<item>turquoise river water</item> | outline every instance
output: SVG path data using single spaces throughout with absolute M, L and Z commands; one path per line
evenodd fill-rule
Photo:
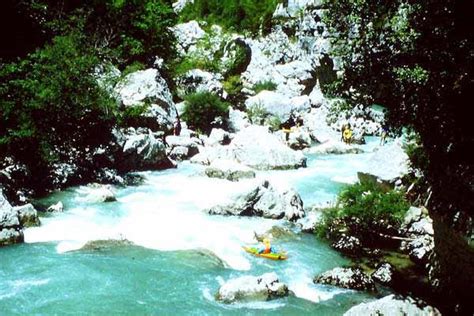
M 316 274 L 350 262 L 313 235 L 299 232 L 296 225 L 268 219 L 213 216 L 205 214 L 202 209 L 228 200 L 235 192 L 253 184 L 255 180 L 245 180 L 237 183 L 203 177 L 204 167 L 183 162 L 177 169 L 155 172 L 144 172 L 145 183 L 137 187 L 115 188 L 117 202 L 98 203 L 91 199 L 91 188 L 77 187 L 53 194 L 39 202 L 47 205 L 61 200 L 65 206 L 64 213 L 41 216 L 42 226 L 25 230 L 25 244 L 2 248 L 0 252 L 0 315 L 261 315 L 341 315 L 352 306 L 372 298 L 369 294 L 312 284 L 312 279 Z M 365 166 L 371 153 L 355 155 L 326 156 L 308 155 L 308 168 L 296 170 L 259 172 L 257 177 L 274 183 L 283 182 L 292 186 L 300 193 L 306 206 L 331 204 L 342 187 L 356 178 L 356 171 Z M 245 275 L 259 275 L 267 272 L 276 272 L 294 294 L 287 298 L 267 302 L 228 304 L 217 302 L 214 297 L 220 285 L 229 279 Z M 296 236 L 274 240 L 274 245 L 289 252 L 289 259 L 285 261 L 272 261 L 250 256 L 241 249 L 242 245 L 253 243 L 254 232 L 263 233 L 275 225 L 286 226 L 295 232 Z M 131 242 L 104 243 L 92 245 L 87 243 L 96 240 L 126 240 Z M 375 146 L 376 139 L 363 147 L 369 150 Z

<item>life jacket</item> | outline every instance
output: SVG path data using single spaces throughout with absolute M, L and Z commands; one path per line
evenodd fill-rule
M 265 248 L 263 252 L 264 254 L 268 254 L 271 253 L 271 245 L 269 244 L 265 244 Z
M 351 130 L 347 128 L 347 129 L 344 130 L 343 135 L 344 139 L 349 140 L 352 136 L 352 132 Z

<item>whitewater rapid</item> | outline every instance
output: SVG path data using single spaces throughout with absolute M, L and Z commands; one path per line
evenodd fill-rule
M 146 182 L 137 187 L 115 188 L 117 202 L 107 203 L 98 203 L 90 198 L 93 189 L 86 187 L 79 187 L 54 195 L 50 199 L 61 199 L 65 206 L 65 211 L 41 218 L 42 226 L 25 230 L 25 242 L 30 243 L 55 242 L 57 253 L 64 253 L 82 248 L 88 241 L 103 240 L 127 240 L 138 246 L 161 251 L 205 250 L 220 259 L 227 268 L 242 271 L 252 270 L 252 264 L 265 265 L 265 262 L 255 263 L 254 259 L 242 250 L 242 245 L 255 243 L 254 232 L 261 234 L 276 226 L 286 225 L 285 221 L 246 217 L 212 216 L 202 211 L 211 206 L 228 202 L 238 193 L 249 189 L 265 179 L 276 185 L 281 184 L 292 186 L 300 193 L 306 206 L 323 206 L 334 202 L 337 191 L 346 183 L 353 183 L 356 179 L 356 170 L 363 167 L 369 154 L 310 157 L 307 168 L 287 171 L 272 171 L 258 172 L 257 179 L 250 179 L 237 182 L 209 178 L 204 175 L 204 167 L 184 162 L 176 169 L 157 172 L 142 172 Z M 315 302 L 329 299 L 344 290 L 327 289 L 313 286 L 314 268 L 313 259 L 298 253 L 291 255 L 290 259 L 279 273 L 281 278 L 287 281 L 291 290 L 300 298 Z M 294 231 L 299 229 L 295 226 L 290 226 Z

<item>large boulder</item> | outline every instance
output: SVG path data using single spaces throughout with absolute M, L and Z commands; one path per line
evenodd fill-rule
M 323 273 L 316 277 L 315 276 L 314 282 L 317 283 L 331 285 L 344 288 L 358 290 L 367 290 L 371 291 L 375 290 L 375 284 L 372 278 L 366 274 L 359 268 L 341 268 L 339 267 Z
M 374 175 L 380 179 L 386 181 L 393 183 L 398 179 L 409 173 L 409 158 L 402 147 L 402 141 L 398 139 L 384 146 L 379 147 L 377 151 L 369 159 L 369 163 L 367 164 L 367 169 L 359 171 Z
M 178 80 L 177 85 L 177 89 L 179 97 L 183 98 L 188 94 L 204 92 L 210 92 L 218 95 L 222 95 L 223 91 L 223 86 L 221 82 L 223 79 L 221 75 L 215 74 L 210 73 L 199 69 L 194 69 L 187 72 L 182 76 Z
M 217 128 L 213 128 L 209 136 L 206 141 L 206 145 L 209 146 L 223 145 L 227 145 L 230 143 L 231 139 L 231 135 L 227 132 L 222 129 Z
M 177 39 L 178 48 L 181 53 L 185 53 L 191 46 L 197 43 L 199 39 L 203 38 L 207 33 L 199 26 L 198 22 L 193 20 L 186 23 L 179 24 L 174 27 L 173 31 Z M 185 0 L 180 2 L 186 2 Z M 186 1 L 189 2 L 191 1 Z
M 267 114 L 272 115 L 278 117 L 281 122 L 285 122 L 288 121 L 291 115 L 290 98 L 277 92 L 264 90 L 256 95 L 249 98 L 245 101 L 245 106 L 247 110 L 253 110 L 258 108 L 259 110 L 263 111 Z
M 251 276 L 245 276 L 230 280 L 221 286 L 216 296 L 218 300 L 227 303 L 254 301 L 266 301 L 287 296 L 288 296 L 289 292 L 287 285 L 279 281 L 278 276 L 274 273 L 267 273 L 257 277 Z
M 231 202 L 225 205 L 218 205 L 206 210 L 209 214 L 218 215 L 251 216 L 260 216 L 265 218 L 278 219 L 284 218 L 293 221 L 298 219 L 304 217 L 305 213 L 302 200 L 298 193 L 292 189 L 272 186 L 268 181 L 264 181 L 256 186 L 245 192 L 237 194 Z
M 171 135 L 166 137 L 166 143 L 169 147 L 168 151 L 168 155 L 171 159 L 180 161 L 189 159 L 200 152 L 198 147 L 202 145 L 202 141 L 197 137 L 179 136 Z
M 251 124 L 249 119 L 247 113 L 231 108 L 229 108 L 229 117 L 228 122 L 229 128 L 231 132 L 238 132 L 250 126 Z
M 230 181 L 237 181 L 241 179 L 254 178 L 256 177 L 255 171 L 248 167 L 238 163 L 232 160 L 227 160 L 223 159 L 221 160 L 217 160 L 212 162 L 210 166 L 205 170 L 206 175 L 211 178 L 215 178 L 226 179 Z
M 259 126 L 251 126 L 236 134 L 231 144 L 232 151 L 236 160 L 243 164 L 256 169 L 266 170 L 271 169 L 294 169 L 302 167 L 306 167 L 306 159 L 301 152 L 292 150 L 280 142 L 277 137 L 269 132 L 268 128 Z
M 177 119 L 177 111 L 173 101 L 172 95 L 166 82 L 157 69 L 147 69 L 129 74 L 116 85 L 115 90 L 121 103 L 126 107 L 133 107 L 146 105 L 148 106 L 140 119 L 136 119 L 135 125 L 150 128 L 154 130 L 172 131 L 174 123 Z
M 306 157 L 299 151 L 292 150 L 280 141 L 278 137 L 270 133 L 267 127 L 252 125 L 242 130 L 236 134 L 230 144 L 226 146 L 203 147 L 199 154 L 191 159 L 192 162 L 208 165 L 216 160 L 225 159 L 234 160 L 242 164 L 257 170 L 277 170 L 294 169 L 302 167 L 306 167 Z
M 172 167 L 175 165 L 167 158 L 166 148 L 162 140 L 148 129 L 136 129 L 130 128 L 126 130 L 116 130 L 114 133 L 116 141 L 120 148 L 119 152 L 117 154 L 117 161 L 118 169 L 124 171 L 138 170 L 161 169 Z
M 3 195 L 3 191 L 0 187 L 0 246 L 10 245 L 11 244 L 23 242 L 24 238 L 19 218 L 18 213 L 10 204 Z
M 437 316 L 442 314 L 437 309 L 424 303 L 409 297 L 405 297 L 394 295 L 393 294 L 368 303 L 364 303 L 354 306 L 345 313 L 344 316 L 357 316 L 361 315 L 374 316 L 382 315 L 389 316 L 415 315 L 420 316 Z

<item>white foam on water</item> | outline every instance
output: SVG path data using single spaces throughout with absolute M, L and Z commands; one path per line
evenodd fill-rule
M 248 191 L 257 186 L 260 180 L 251 180 L 236 182 L 212 179 L 200 176 L 192 177 L 179 174 L 166 174 L 154 173 L 148 175 L 147 184 L 134 190 L 129 190 L 129 194 L 120 197 L 119 202 L 115 203 L 118 211 L 102 210 L 99 204 L 91 205 L 83 204 L 43 219 L 40 227 L 25 229 L 25 241 L 29 243 L 38 242 L 58 242 L 57 251 L 61 253 L 79 249 L 89 240 L 126 239 L 139 246 L 165 251 L 204 249 L 212 251 L 231 268 L 241 270 L 249 270 L 251 266 L 241 246 L 253 238 L 253 232 L 270 229 L 275 221 L 256 218 L 240 218 L 208 215 L 202 210 L 217 204 L 229 203 L 237 194 Z M 83 189 L 79 193 L 83 199 Z M 113 204 L 102 204 L 108 207 Z M 73 195 L 73 201 L 77 196 Z
M 7 299 L 11 297 L 14 297 L 23 292 L 33 287 L 41 286 L 49 283 L 50 279 L 23 279 L 19 280 L 7 281 L 7 287 L 0 289 L 0 300 Z

